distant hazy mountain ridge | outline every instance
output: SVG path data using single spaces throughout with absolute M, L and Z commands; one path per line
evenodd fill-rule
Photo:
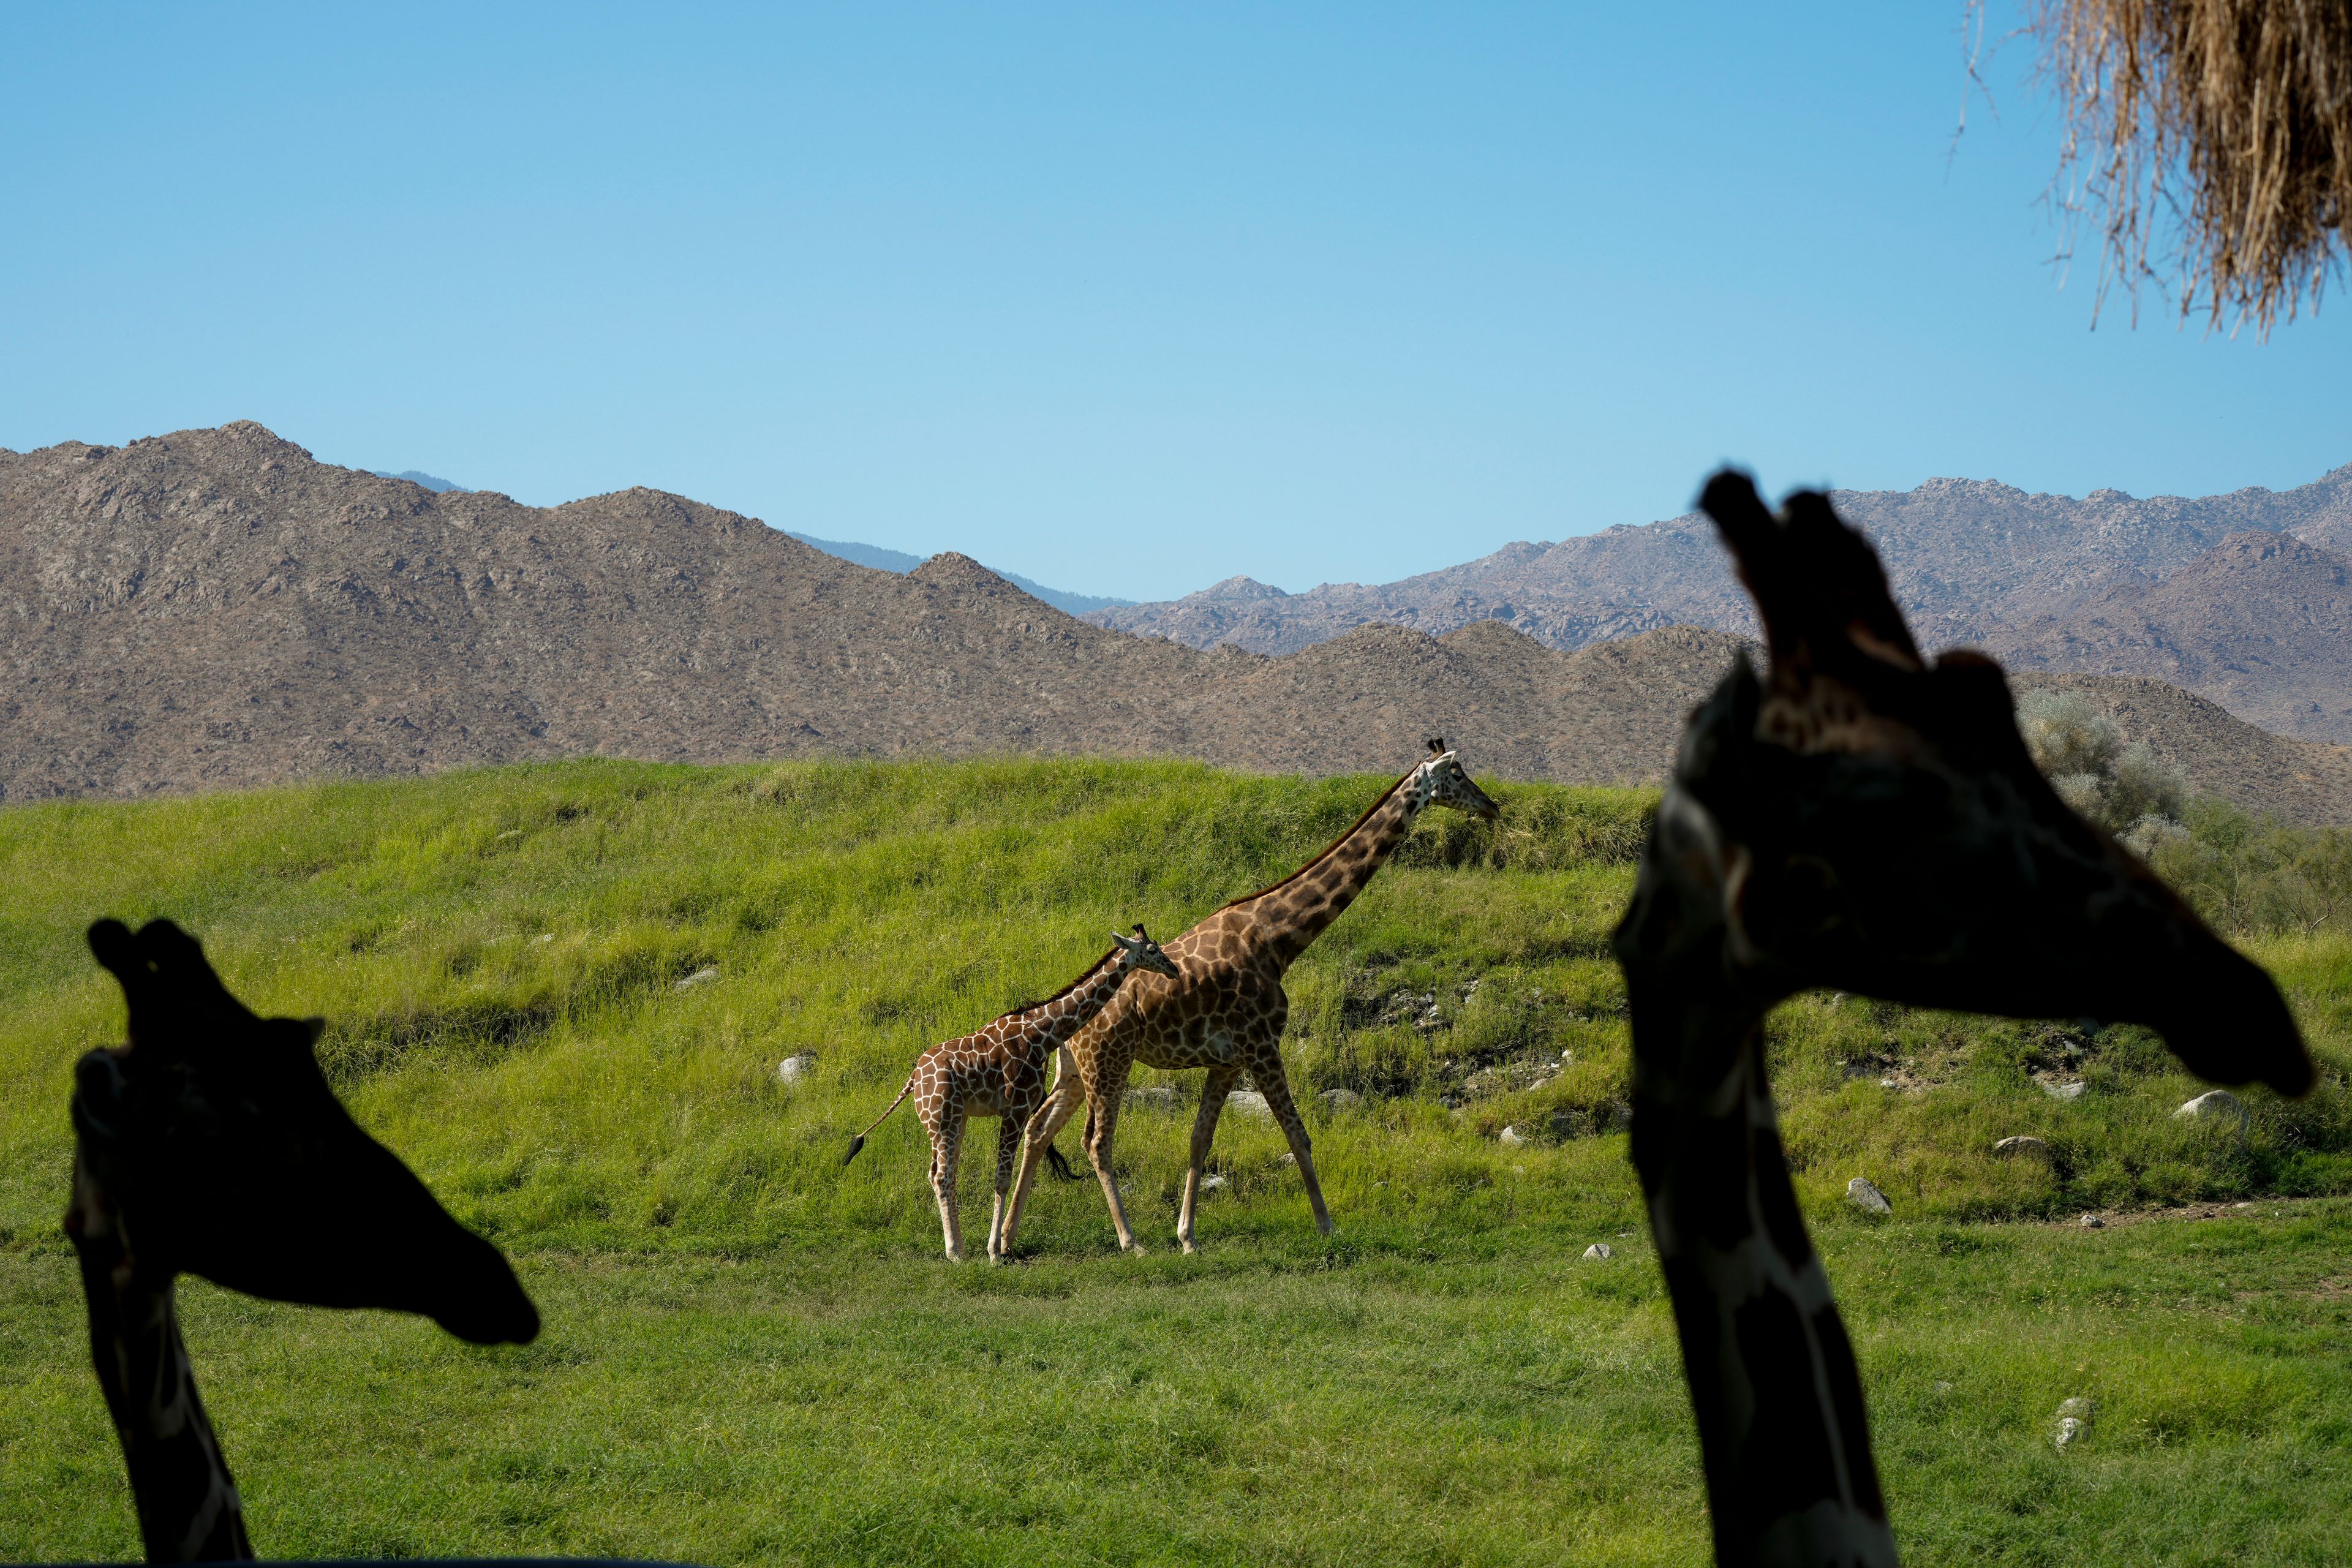
M 826 540 L 795 531 L 784 531 L 794 538 L 829 554 L 872 568 L 903 574 L 916 571 L 923 559 L 901 552 L 859 542 Z M 1000 576 L 1034 596 L 1074 616 L 1126 605 L 1133 602 L 1108 596 L 1088 595 L 1048 587 L 1015 574 L 1000 572 Z
M 2249 716 L 2315 740 L 2352 741 L 2352 673 L 2341 657 L 2343 617 L 2320 587 L 2352 548 L 2352 465 L 2288 492 L 2251 489 L 2216 497 L 2135 499 L 2109 489 L 2081 499 L 2032 494 L 1992 481 L 1937 479 L 1909 491 L 1833 491 L 1839 511 L 1872 537 L 1923 646 L 1979 645 L 2040 667 L 2176 679 Z M 1224 643 L 1264 653 L 1291 652 L 1363 624 L 1390 623 L 1438 635 L 1475 620 L 1496 619 L 1564 650 L 1678 623 L 1752 636 L 1754 621 L 1709 523 L 1694 514 L 1551 543 L 1515 543 L 1472 563 L 1382 585 L 1328 584 L 1296 596 L 1240 577 L 1181 599 L 1092 613 L 1096 624 L 1208 647 Z M 2150 608 L 2163 622 L 2131 636 L 2069 624 L 2096 605 L 2112 620 L 2133 594 L 2153 591 L 2179 575 L 2179 589 Z M 2295 539 L 2305 552 L 2187 574 L 2185 570 L 2235 535 L 2256 532 Z

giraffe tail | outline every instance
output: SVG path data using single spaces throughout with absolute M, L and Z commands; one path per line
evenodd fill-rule
M 853 1161 L 865 1145 L 867 1135 L 890 1117 L 910 1094 L 916 1079 L 911 1075 L 892 1104 L 865 1130 L 854 1136 L 841 1163 L 845 1166 Z
M 1046 1147 L 1046 1156 L 1057 1178 L 1066 1181 L 1076 1181 L 1079 1173 L 1055 1145 L 1049 1143 Z

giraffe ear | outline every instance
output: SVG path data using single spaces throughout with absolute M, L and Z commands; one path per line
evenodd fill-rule
M 1143 945 L 1142 942 L 1113 930 L 1112 934 L 1114 942 L 1120 948 L 1129 951 L 1135 951 Z
M 1445 746 L 1442 737 L 1432 737 L 1427 740 L 1426 743 L 1428 751 L 1433 756 L 1444 753 Z

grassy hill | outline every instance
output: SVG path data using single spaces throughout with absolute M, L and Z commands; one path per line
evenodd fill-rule
M 270 1309 L 191 1287 L 189 1335 L 265 1553 L 600 1551 L 733 1561 L 1685 1561 L 1705 1531 L 1672 1334 L 1613 1116 L 1627 1096 L 1622 987 L 1607 951 L 1651 798 L 1636 792 L 1501 785 L 1495 827 L 1434 817 L 1292 974 L 1294 1085 L 1359 1091 L 1360 1105 L 1312 1118 L 1338 1236 L 1317 1237 L 1273 1126 L 1228 1111 L 1194 1260 L 1169 1246 L 1196 1075 L 1175 1075 L 1179 1109 L 1122 1117 L 1119 1163 L 1149 1259 L 1119 1258 L 1094 1184 L 1043 1184 L 1018 1269 L 940 1264 L 919 1125 L 903 1110 L 846 1171 L 839 1155 L 929 1043 L 1065 984 L 1136 919 L 1163 937 L 1313 854 L 1387 782 L 1246 777 L 1185 763 L 1025 763 L 699 768 L 586 763 L 134 804 L 35 805 L 0 820 L 0 1559 L 122 1553 L 132 1539 L 117 1460 L 78 1343 L 79 1302 L 62 1239 L 69 1062 L 120 1030 L 120 998 L 80 944 L 96 913 L 181 920 L 257 1009 L 326 1016 L 322 1058 L 353 1110 L 467 1219 L 514 1251 L 551 1323 L 535 1347 L 478 1353 L 413 1322 Z M 2255 1094 L 2245 1136 L 2170 1117 L 2198 1089 L 2146 1034 L 1927 1015 L 1833 995 L 1795 1000 L 1772 1023 L 1788 1140 L 1871 1375 L 1897 1519 L 1914 1561 L 2168 1560 L 2319 1561 L 2340 1555 L 2352 1488 L 2340 1344 L 2352 1193 L 2352 942 L 2312 936 L 2256 940 L 2325 1061 L 2322 1089 L 2291 1105 Z M 2208 1225 L 1973 1225 L 2259 1198 Z M 2089 1450 L 2054 1457 L 2042 1428 L 2058 1398 L 2087 1391 L 2105 1402 Z M 1890 1194 L 1895 1222 L 1865 1222 L 1841 1196 L 1856 1173 Z M 1996 1160 L 1991 1144 L 2020 1131 L 2049 1141 L 2051 1162 Z M 985 1228 L 987 1164 L 967 1158 L 966 1225 Z M 814 1073 L 784 1085 L 777 1062 L 807 1050 Z

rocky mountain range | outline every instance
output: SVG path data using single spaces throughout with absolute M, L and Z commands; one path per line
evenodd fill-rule
M 839 560 L 753 520 L 660 492 L 637 489 L 540 510 L 491 491 L 445 491 L 324 464 L 257 425 L 243 423 L 105 447 L 71 443 L 0 458 L 0 800 L 128 795 L 589 754 L 705 762 L 806 755 L 1150 754 L 1282 772 L 1400 771 L 1431 733 L 1444 733 L 1482 774 L 1620 783 L 1662 776 L 1685 711 L 1716 680 L 1741 643 L 1727 632 L 1677 626 L 1566 652 L 1523 634 L 1504 617 L 1474 617 L 1442 635 L 1371 624 L 1279 657 L 1134 637 L 1071 618 L 959 554 L 938 555 L 903 576 Z M 2159 681 L 2034 676 L 2083 686 L 2202 787 L 2305 821 L 2352 822 L 2352 752 L 2273 736 Z
M 2256 488 L 2200 499 L 2033 495 L 1996 482 L 1937 479 L 1910 491 L 1832 491 L 1839 512 L 1873 538 L 1923 647 L 1979 646 L 2028 668 L 2158 677 L 2215 699 L 2243 718 L 2307 739 L 2352 742 L 2352 598 L 2343 588 L 2352 541 L 2352 465 L 2284 493 Z M 1677 623 L 1752 636 L 1750 609 L 1706 519 L 1694 515 L 1550 543 L 1517 543 L 1465 564 L 1382 585 L 1328 584 L 1297 595 L 1237 577 L 1181 599 L 1092 612 L 1095 624 L 1204 647 L 1228 644 L 1260 653 L 1286 654 L 1366 624 L 1393 624 L 1439 635 L 1477 620 L 1499 620 L 1563 651 Z

